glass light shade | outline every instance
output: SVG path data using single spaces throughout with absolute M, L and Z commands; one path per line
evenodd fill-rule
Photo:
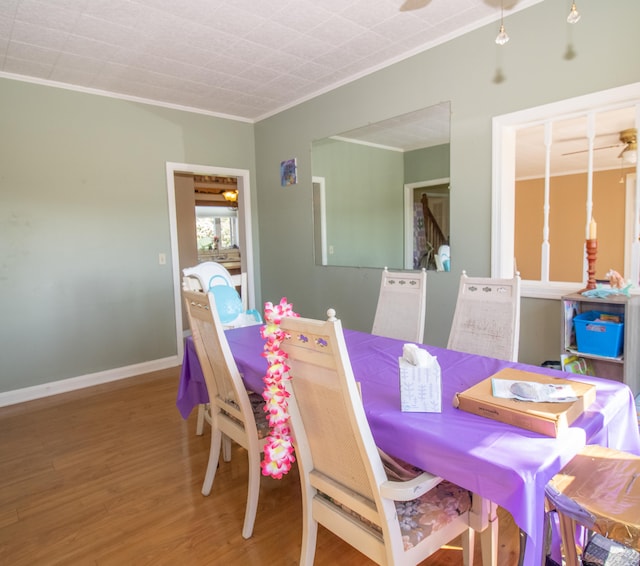
M 637 155 L 637 149 L 633 149 L 629 148 L 622 153 L 622 159 L 625 163 L 630 164 L 636 164 L 638 156 Z
M 504 25 L 505 24 L 501 24 L 499 32 L 495 40 L 496 44 L 500 45 L 504 45 L 505 44 L 509 41 L 509 37 L 505 30 Z
M 227 190 L 222 193 L 223 196 L 227 201 L 232 202 L 237 202 L 238 192 L 237 190 Z
M 575 24 L 579 21 L 581 16 L 577 10 L 575 2 L 573 2 L 572 5 L 570 12 L 567 18 L 567 22 L 571 24 Z

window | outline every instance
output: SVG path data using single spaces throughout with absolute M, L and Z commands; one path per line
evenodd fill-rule
M 493 167 L 492 277 L 511 277 L 515 269 L 522 272 L 522 296 L 556 298 L 587 282 L 585 243 L 592 218 L 598 223 L 598 253 L 596 278 L 601 279 L 610 268 L 623 272 L 625 278 L 638 282 L 640 269 L 640 185 L 636 172 L 637 164 L 630 163 L 620 157 L 624 149 L 631 149 L 621 133 L 634 128 L 640 123 L 640 83 L 494 118 L 493 127 Z
M 237 209 L 224 207 L 210 206 L 196 206 L 196 232 L 198 249 L 200 252 L 225 250 L 238 247 L 238 228 Z

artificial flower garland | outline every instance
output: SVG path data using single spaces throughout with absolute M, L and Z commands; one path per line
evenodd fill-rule
M 287 354 L 279 347 L 288 334 L 279 327 L 282 319 L 286 317 L 298 317 L 286 299 L 282 298 L 279 304 L 274 306 L 271 302 L 265 303 L 265 324 L 261 329 L 261 335 L 265 342 L 263 356 L 267 360 L 268 368 L 263 380 L 265 384 L 263 395 L 265 402 L 265 409 L 271 430 L 264 448 L 264 458 L 261 465 L 263 475 L 279 479 L 290 470 L 292 463 L 296 461 L 293 455 L 294 450 L 289 426 L 288 399 L 289 395 L 284 386 L 285 382 L 290 378 Z

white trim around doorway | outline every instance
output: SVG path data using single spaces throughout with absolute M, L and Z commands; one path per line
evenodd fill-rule
M 248 305 L 250 309 L 255 308 L 255 293 L 253 261 L 250 174 L 248 170 L 181 163 L 167 162 L 166 167 L 168 206 L 170 229 L 171 252 L 174 294 L 176 333 L 178 359 L 182 362 L 184 350 L 182 319 L 181 277 L 179 261 L 174 173 L 185 172 L 200 175 L 237 177 L 239 193 L 238 202 L 240 232 L 239 236 L 242 250 L 241 263 L 241 270 L 247 273 L 248 289 Z

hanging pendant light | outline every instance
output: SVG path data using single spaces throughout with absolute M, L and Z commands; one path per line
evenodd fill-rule
M 495 40 L 496 44 L 500 45 L 504 45 L 509 41 L 509 37 L 505 30 L 504 23 L 504 17 L 503 13 L 504 11 L 503 2 L 501 2 L 501 23 L 500 27 L 499 32 Z
M 572 2 L 572 4 L 570 12 L 567 18 L 567 22 L 571 24 L 575 24 L 579 21 L 581 16 L 577 10 L 575 2 Z

